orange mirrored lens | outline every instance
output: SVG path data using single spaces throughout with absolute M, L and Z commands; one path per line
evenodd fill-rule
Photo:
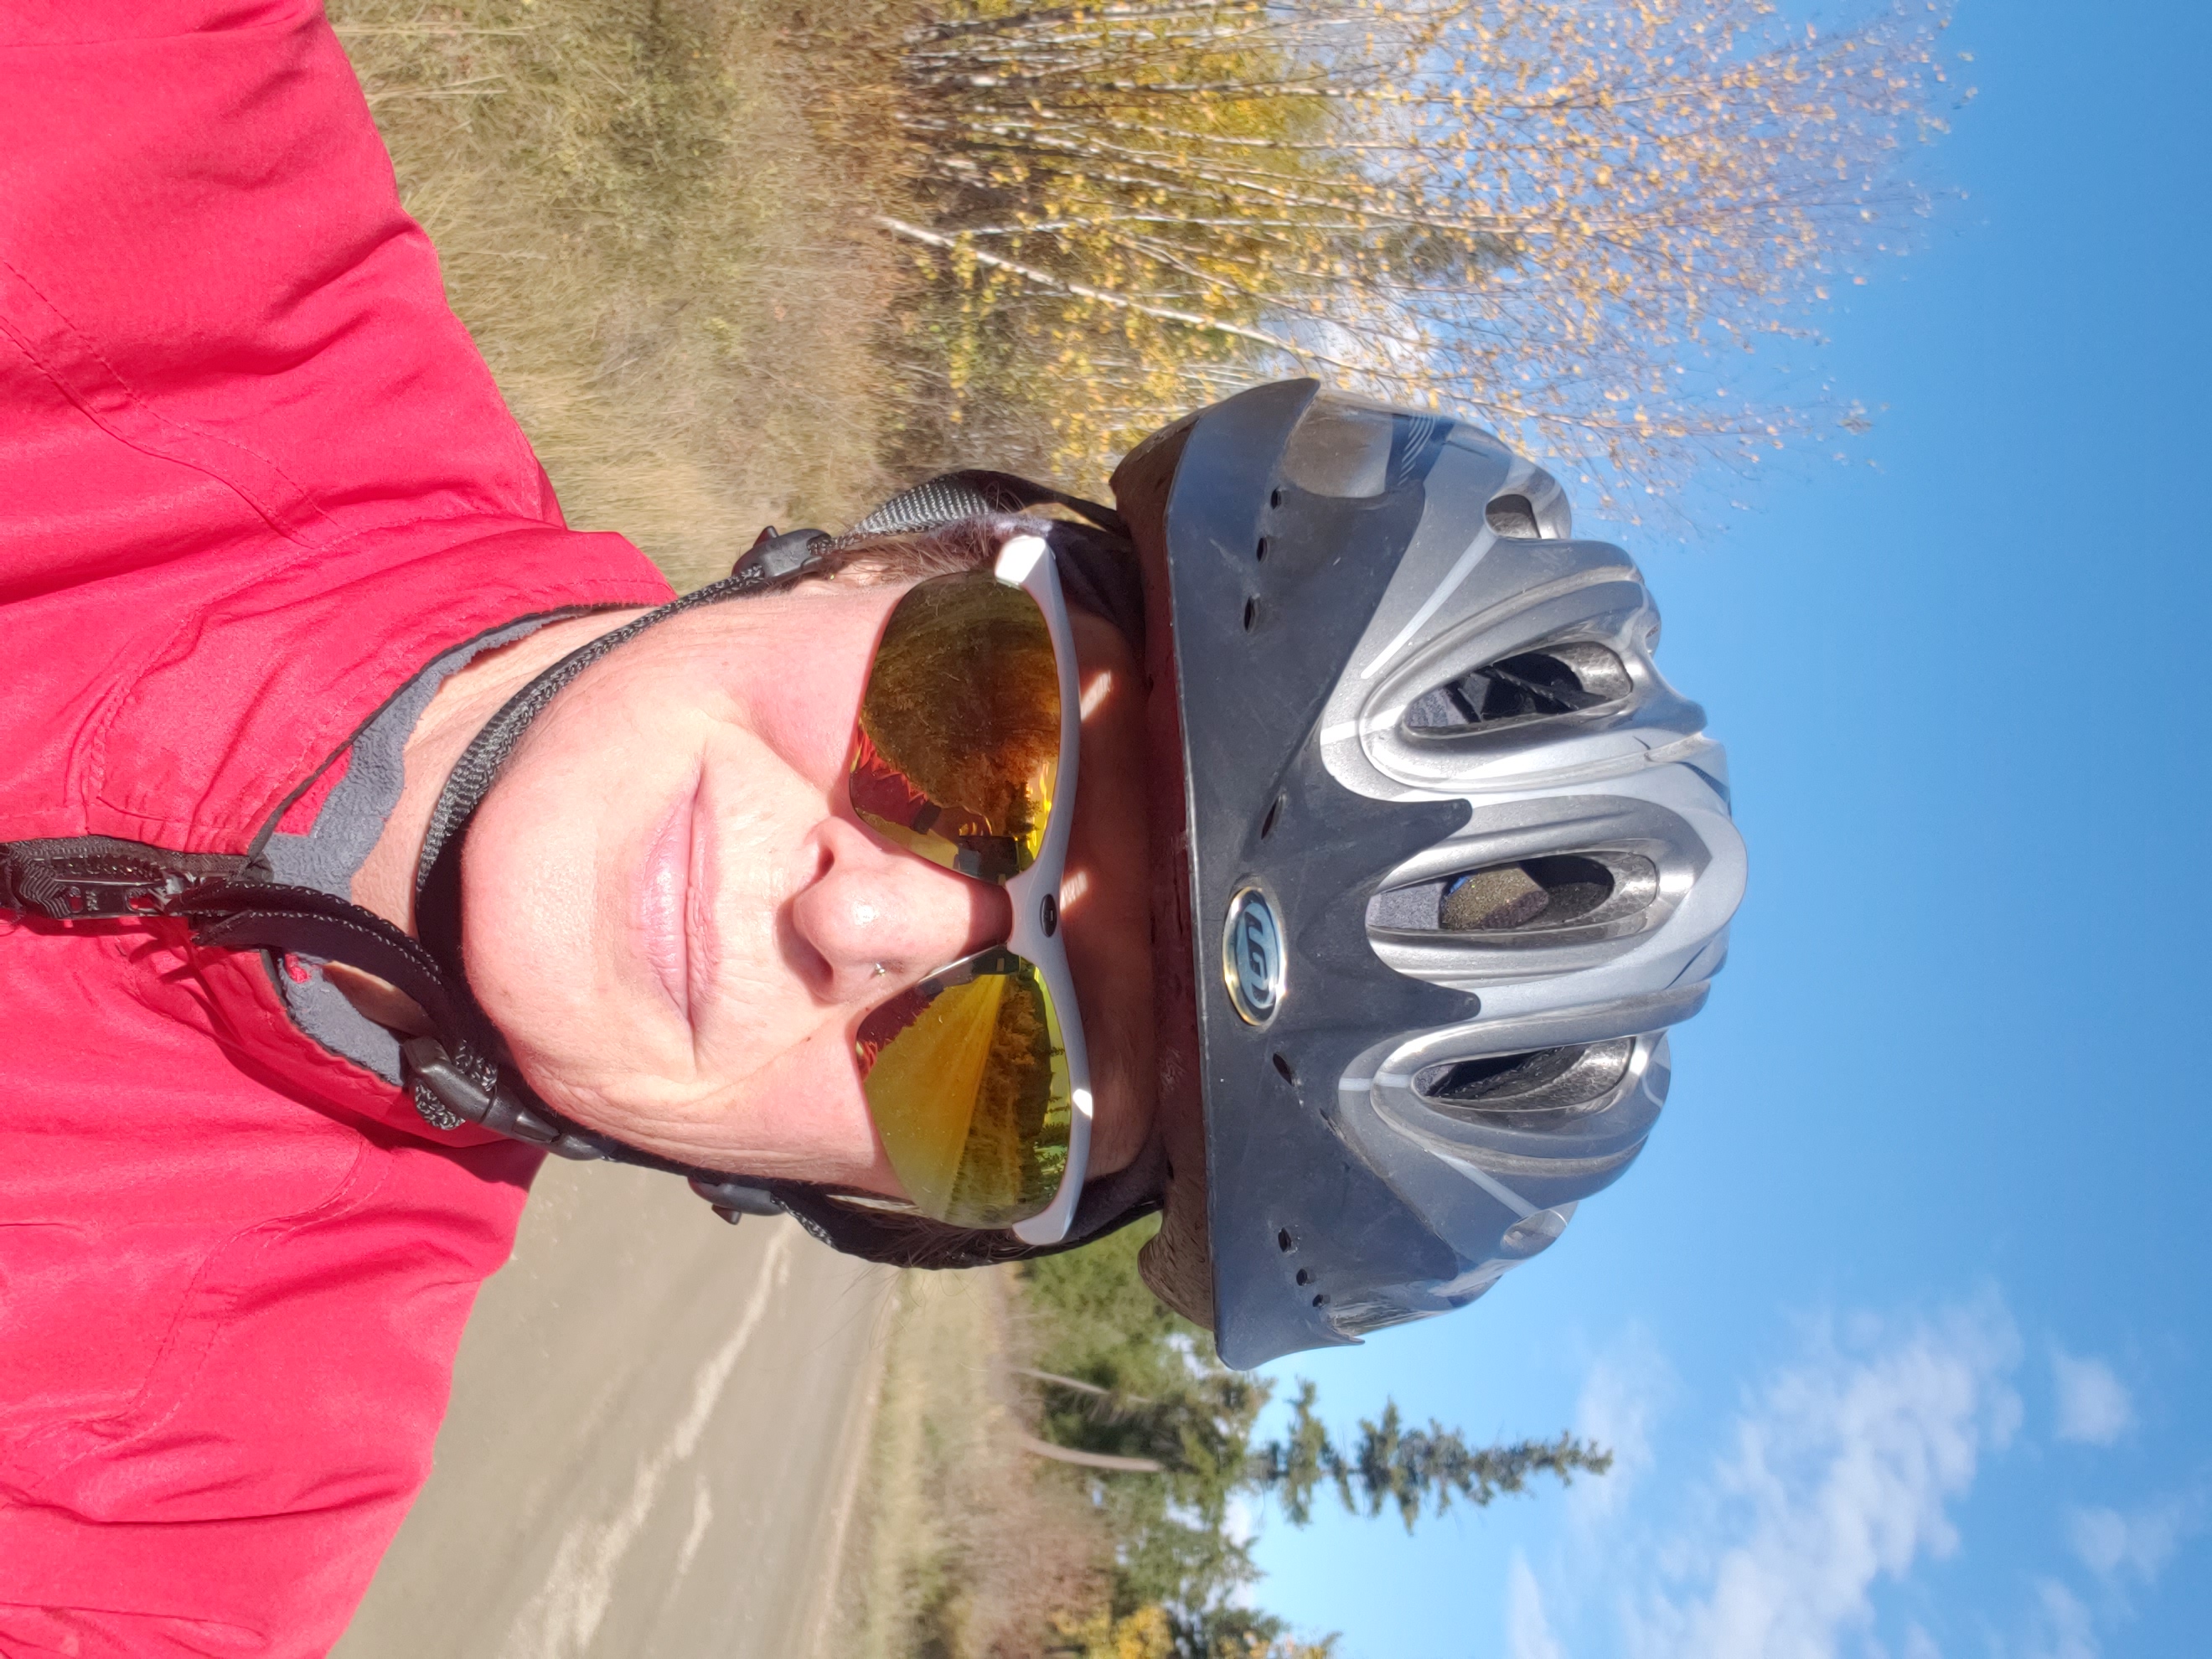
M 1025 960 L 1001 950 L 968 958 L 875 1011 L 862 1023 L 856 1047 L 872 1115 L 906 1194 L 922 1214 L 967 1228 L 1001 1228 L 1037 1214 L 1052 1202 L 1066 1165 L 1072 1110 L 1070 1081 L 1059 1019 L 1040 974 Z
M 951 870 L 988 880 L 1003 881 L 1032 865 L 1042 846 L 1057 779 L 1061 715 L 1058 669 L 1045 617 L 1028 592 L 980 572 L 932 579 L 902 598 L 878 646 L 863 698 L 850 767 L 850 798 L 860 817 L 887 838 Z

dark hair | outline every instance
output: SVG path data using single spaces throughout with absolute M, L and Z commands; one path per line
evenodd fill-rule
M 1054 550 L 1064 592 L 1071 605 L 1109 622 L 1125 636 L 1139 662 L 1144 659 L 1144 602 L 1134 550 L 1126 539 L 1085 523 L 1030 514 L 1008 514 L 967 518 L 930 530 L 836 538 L 818 552 L 815 561 L 770 587 L 811 580 L 848 580 L 862 586 L 907 582 L 989 567 L 1006 539 L 1030 533 L 1043 538 Z
M 915 580 L 991 567 L 1005 542 L 1020 534 L 1052 535 L 1055 521 L 1030 515 L 1002 515 L 965 519 L 926 532 L 897 532 L 835 540 L 817 556 L 817 562 L 806 574 L 872 586 Z

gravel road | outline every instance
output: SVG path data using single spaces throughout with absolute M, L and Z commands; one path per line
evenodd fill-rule
M 452 1406 L 436 1446 L 436 1467 L 335 1655 L 337 1659 L 822 1659 L 837 1559 L 865 1443 L 891 1275 L 830 1253 L 781 1218 L 726 1226 L 670 1176 L 549 1160 L 525 1216 L 514 1261 L 485 1287 L 461 1348 Z

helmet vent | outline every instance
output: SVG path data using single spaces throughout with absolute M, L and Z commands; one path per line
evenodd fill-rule
M 1414 1077 L 1414 1091 L 1427 1104 L 1452 1115 L 1535 1127 L 1571 1119 L 1602 1107 L 1612 1098 L 1626 1073 L 1636 1044 L 1632 1036 L 1594 1042 L 1485 1056 L 1433 1066 Z
M 1370 902 L 1368 920 L 1371 927 L 1463 935 L 1540 935 L 1575 927 L 1612 923 L 1644 910 L 1659 894 L 1658 868 L 1642 854 L 1609 851 L 1539 856 L 1499 864 L 1379 893 Z
M 1544 536 L 1545 532 L 1536 515 L 1534 505 L 1526 495 L 1508 492 L 1493 497 L 1486 507 L 1486 518 L 1492 530 L 1499 536 L 1523 539 L 1535 539 Z
M 1498 660 L 1432 690 L 1407 707 L 1403 720 L 1410 732 L 1443 735 L 1532 720 L 1592 711 L 1627 698 L 1633 686 L 1621 659 L 1607 647 L 1590 641 L 1561 641 Z

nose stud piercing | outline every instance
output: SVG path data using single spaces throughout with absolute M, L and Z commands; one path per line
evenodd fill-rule
M 887 969 L 884 963 L 879 961 L 873 964 L 873 975 L 878 977 L 886 975 Z

